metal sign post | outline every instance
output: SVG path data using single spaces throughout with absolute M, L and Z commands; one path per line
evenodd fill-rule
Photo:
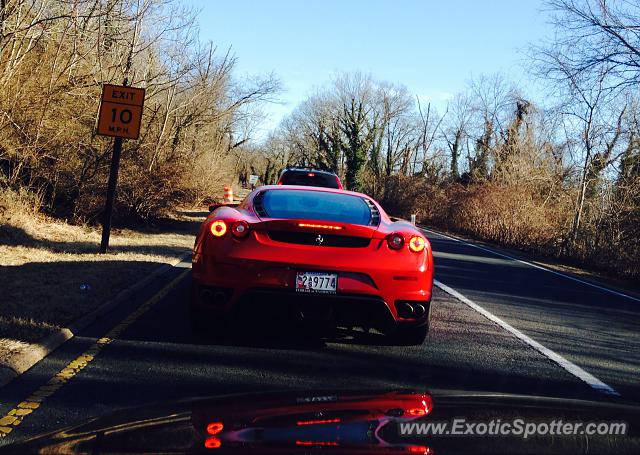
M 109 177 L 103 222 L 102 239 L 101 237 L 100 253 L 106 253 L 109 243 L 111 223 L 113 207 L 117 182 L 122 145 L 122 138 L 116 137 L 113 142 L 113 151 Z
M 251 186 L 252 191 L 255 187 L 255 185 L 258 181 L 258 175 L 253 175 L 253 174 L 249 176 L 249 183 Z
M 97 134 L 114 137 L 112 160 L 110 170 L 104 214 L 102 235 L 100 249 L 100 253 L 106 253 L 109 245 L 110 232 L 112 215 L 116 192 L 120 158 L 123 138 L 138 139 L 140 130 L 145 93 L 145 89 L 105 84 L 103 89 L 98 119 Z

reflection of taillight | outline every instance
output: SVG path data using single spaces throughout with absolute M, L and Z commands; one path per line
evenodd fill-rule
M 315 177 L 315 173 L 311 172 L 310 171 L 307 175 L 310 177 Z
M 249 233 L 249 226 L 247 222 L 245 221 L 237 221 L 233 223 L 231 227 L 231 231 L 234 237 L 241 239 L 241 238 L 245 238 Z
M 298 426 L 307 425 L 327 424 L 334 423 L 339 423 L 342 421 L 338 418 L 334 418 L 336 419 L 313 420 L 305 421 L 298 421 L 297 424 Z
M 332 441 L 306 441 L 296 440 L 296 445 L 307 446 L 339 446 L 338 442 Z
M 399 250 L 403 247 L 404 243 L 404 239 L 402 235 L 398 233 L 394 233 L 392 234 L 391 234 L 387 237 L 388 247 L 394 250 Z
M 409 248 L 412 252 L 416 252 L 417 253 L 423 251 L 425 247 L 425 239 L 419 236 L 412 236 L 409 243 Z
M 409 448 L 409 452 L 412 453 L 420 454 L 424 455 L 428 455 L 432 453 L 430 449 L 428 447 L 424 446 L 410 446 Z
M 227 226 L 225 222 L 221 220 L 215 220 L 210 226 L 210 231 L 213 235 L 217 237 L 221 237 L 225 235 L 227 231 Z
M 211 435 L 215 435 L 219 433 L 223 430 L 224 427 L 222 422 L 213 422 L 207 425 L 207 433 Z
M 205 440 L 204 444 L 205 448 L 210 449 L 216 449 L 221 447 L 221 441 L 216 437 L 210 437 Z

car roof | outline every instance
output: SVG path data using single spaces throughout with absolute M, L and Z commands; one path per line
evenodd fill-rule
M 287 172 L 310 172 L 321 173 L 330 175 L 334 176 L 338 176 L 335 172 L 327 170 L 323 170 L 311 168 L 301 168 L 296 167 L 294 168 L 287 168 L 282 171 L 282 175 L 283 174 Z
M 270 190 L 302 190 L 307 191 L 326 192 L 342 194 L 345 194 L 362 197 L 372 200 L 375 200 L 367 194 L 357 192 L 334 188 L 326 187 L 308 186 L 300 185 L 267 185 L 256 188 L 255 192 L 259 191 Z

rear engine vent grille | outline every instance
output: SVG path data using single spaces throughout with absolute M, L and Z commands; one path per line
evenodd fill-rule
M 380 213 L 374 203 L 367 199 L 365 199 L 365 201 L 369 207 L 371 211 L 371 217 L 369 225 L 374 226 L 378 226 L 380 223 Z
M 266 218 L 267 216 L 266 210 L 265 210 L 263 202 L 263 201 L 265 193 L 264 191 L 255 195 L 253 201 L 253 206 L 256 213 L 259 217 Z
M 301 232 L 273 231 L 269 231 L 268 234 L 271 239 L 279 242 L 318 246 L 325 247 L 335 247 L 360 248 L 367 247 L 370 243 L 370 238 L 354 237 L 338 235 Z

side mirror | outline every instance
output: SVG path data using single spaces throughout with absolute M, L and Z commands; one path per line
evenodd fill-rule
M 209 212 L 213 212 L 215 210 L 220 207 L 229 207 L 234 208 L 239 206 L 239 203 L 223 204 L 225 203 L 219 203 L 215 204 L 209 205 Z

